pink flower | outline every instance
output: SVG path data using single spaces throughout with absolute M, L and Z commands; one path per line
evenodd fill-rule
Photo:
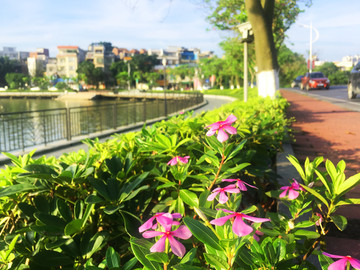
M 225 121 L 219 121 L 212 124 L 206 127 L 211 129 L 206 133 L 207 136 L 211 136 L 214 135 L 218 130 L 218 135 L 217 137 L 218 141 L 223 142 L 225 142 L 228 138 L 228 134 L 226 133 L 232 134 L 236 134 L 237 132 L 236 128 L 232 127 L 231 124 L 235 122 L 238 119 L 237 118 L 233 114 L 229 115 Z
M 347 266 L 348 261 L 352 267 L 356 269 L 360 269 L 360 260 L 353 258 L 350 256 L 344 256 L 334 255 L 324 252 L 323 251 L 323 255 L 327 256 L 331 258 L 339 259 L 341 259 L 331 264 L 330 265 L 328 268 L 330 270 L 345 270 Z
M 314 214 L 320 218 L 316 221 L 315 225 L 317 226 L 321 226 L 319 225 L 323 222 L 323 218 L 321 214 L 320 213 L 316 213 Z
M 258 243 L 260 240 L 260 236 L 264 235 L 264 233 L 260 232 L 262 231 L 256 230 L 253 236 L 253 237 Z
M 189 160 L 190 156 L 180 157 L 181 156 L 176 156 L 174 157 L 166 164 L 169 165 L 173 166 L 179 163 L 183 163 L 184 164 L 188 163 L 188 158 Z
M 155 223 L 153 222 L 156 218 L 156 221 L 160 223 L 161 220 L 163 220 L 163 222 L 170 222 L 170 221 L 174 223 L 173 219 L 175 218 L 177 219 L 182 217 L 181 214 L 177 213 L 169 214 L 171 213 L 166 213 L 160 212 L 162 213 L 157 213 L 138 228 L 140 233 L 151 228 L 156 228 L 157 223 L 153 224 Z
M 228 200 L 228 196 L 227 198 L 226 192 L 231 193 L 240 193 L 240 191 L 236 186 L 234 183 L 223 188 L 215 188 L 212 192 L 212 194 L 208 196 L 207 200 L 209 201 L 213 201 L 218 194 L 220 194 L 219 199 L 219 203 L 223 204 L 227 202 Z
M 236 181 L 236 186 L 242 191 L 247 191 L 247 189 L 245 185 L 247 185 L 253 188 L 254 188 L 258 189 L 257 188 L 256 186 L 253 186 L 239 179 L 223 179 L 222 182 L 232 182 Z
M 240 237 L 245 236 L 249 234 L 253 231 L 253 228 L 245 223 L 243 220 L 244 219 L 254 222 L 259 223 L 269 221 L 271 220 L 267 218 L 259 218 L 246 215 L 241 213 L 235 212 L 225 209 L 219 209 L 221 210 L 228 213 L 232 213 L 230 215 L 212 220 L 212 221 L 209 222 L 214 225 L 221 226 L 225 224 L 227 220 L 231 218 L 235 218 L 233 224 L 232 228 L 234 233 Z
M 280 194 L 279 198 L 282 198 L 286 196 L 288 192 L 288 196 L 289 200 L 291 200 L 295 199 L 299 196 L 299 192 L 296 190 L 299 190 L 304 191 L 304 190 L 300 185 L 294 178 L 293 180 L 295 181 L 290 185 L 292 186 L 285 186 L 280 188 L 281 190 L 285 190 Z
M 147 231 L 143 233 L 143 238 L 150 238 L 160 236 L 162 237 L 150 248 L 150 252 L 164 252 L 166 240 L 168 239 L 172 252 L 179 257 L 183 257 L 186 251 L 185 246 L 178 241 L 173 237 L 177 237 L 183 239 L 189 239 L 192 235 L 189 229 L 185 225 L 181 225 L 177 230 L 171 231 L 172 223 L 171 221 L 163 219 L 159 220 L 159 222 L 164 229 L 164 231 Z

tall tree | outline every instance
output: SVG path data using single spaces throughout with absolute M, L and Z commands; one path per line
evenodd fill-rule
M 278 72 L 279 68 L 277 58 L 277 48 L 279 48 L 285 37 L 285 33 L 295 21 L 296 17 L 302 11 L 297 4 L 302 0 L 204 0 L 208 3 L 215 4 L 214 12 L 209 16 L 210 22 L 219 29 L 226 30 L 236 30 L 238 25 L 247 21 L 251 23 L 255 39 L 255 45 L 256 61 L 258 73 L 258 83 L 259 95 L 266 96 L 275 97 L 275 93 L 279 86 L 278 79 Z M 303 0 L 306 4 L 311 4 L 311 0 Z

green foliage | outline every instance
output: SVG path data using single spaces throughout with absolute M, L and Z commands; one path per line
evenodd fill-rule
M 68 85 L 64 82 L 59 82 L 54 86 L 59 90 L 64 90 L 68 89 Z
M 344 85 L 348 83 L 350 72 L 341 70 L 335 64 L 331 62 L 326 62 L 320 66 L 315 68 L 316 71 L 320 71 L 321 72 L 326 76 L 327 76 L 330 81 L 331 85 Z
M 288 48 L 284 45 L 282 45 L 279 50 L 278 53 L 278 60 L 280 68 L 279 77 L 280 85 L 284 87 L 285 86 L 289 86 L 294 79 L 299 75 L 303 75 L 307 72 L 307 68 L 306 61 L 303 56 L 293 52 Z
M 142 267 L 149 269 L 202 269 L 206 268 L 223 269 L 254 269 L 274 267 L 280 269 L 315 269 L 306 259 L 326 231 L 328 224 L 333 223 L 342 231 L 347 225 L 346 218 L 334 214 L 340 205 L 359 203 L 359 199 L 346 199 L 345 194 L 360 182 L 359 174 L 345 180 L 345 162 L 341 161 L 336 165 L 326 161 L 326 174 L 317 168 L 324 159 L 319 158 L 311 162 L 307 160 L 303 167 L 295 157 L 288 157 L 303 179 L 303 189 L 308 192 L 300 192 L 298 199 L 281 201 L 287 208 L 286 213 L 270 211 L 274 202 L 270 197 L 278 198 L 279 194 L 276 176 L 273 170 L 275 156 L 288 136 L 290 121 L 285 118 L 285 110 L 288 104 L 284 99 L 266 99 L 254 98 L 245 103 L 237 101 L 210 112 L 194 117 L 189 113 L 178 115 L 137 132 L 117 135 L 102 144 L 97 140 L 85 140 L 90 150 L 64 154 L 58 159 L 45 157 L 33 159 L 33 153 L 18 157 L 5 153 L 12 159 L 14 166 L 8 166 L 0 172 L 0 260 L 3 264 L 0 269 L 138 269 Z M 179 213 L 184 217 L 182 221 L 192 233 L 193 237 L 182 241 L 188 251 L 182 259 L 168 251 L 173 247 L 166 246 L 164 252 L 151 252 L 152 240 L 141 237 L 138 227 L 158 212 Z M 231 222 L 227 221 L 223 226 L 212 225 L 209 220 L 224 217 L 228 214 L 219 208 L 269 218 L 265 223 L 252 223 L 253 231 L 244 237 L 238 237 L 233 231 Z M 206 200 L 214 187 L 223 187 L 222 179 L 241 179 L 252 185 L 256 185 L 257 189 L 249 187 L 248 192 L 230 195 L 226 204 Z M 204 128 L 216 121 L 224 120 L 231 113 L 239 119 L 232 125 L 238 130 L 224 143 L 220 143 L 215 136 L 206 136 Z M 170 158 L 190 156 L 188 163 L 171 166 L 167 164 Z M 321 213 L 324 219 L 319 227 L 315 226 L 319 219 L 314 212 Z M 264 235 L 259 242 L 254 240 L 255 233 Z M 328 261 L 322 258 L 325 266 Z
M 12 89 L 24 88 L 25 86 L 29 81 L 29 77 L 25 75 L 22 73 L 8 73 L 5 75 L 5 79 L 7 83 L 10 87 Z

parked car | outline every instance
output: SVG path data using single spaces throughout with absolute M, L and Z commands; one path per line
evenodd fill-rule
M 360 94 L 360 62 L 358 62 L 354 67 L 350 73 L 350 75 L 348 85 L 348 97 L 349 99 L 353 99 L 357 97 L 355 96 L 358 94 Z
M 298 76 L 292 81 L 291 86 L 293 88 L 300 86 L 301 80 L 304 76 L 305 75 L 301 75 L 299 76 Z
M 319 88 L 329 89 L 330 87 L 330 80 L 321 72 L 313 72 L 311 73 L 306 73 L 304 77 L 301 80 L 300 88 L 303 90 L 304 89 L 308 90 L 313 89 L 321 89 Z

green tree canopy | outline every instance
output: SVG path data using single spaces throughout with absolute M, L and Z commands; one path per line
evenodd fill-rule
M 304 75 L 307 71 L 307 66 L 305 58 L 301 55 L 297 53 L 292 52 L 287 46 L 283 45 L 282 45 L 279 50 L 278 54 L 278 58 L 280 69 L 279 75 L 280 85 L 285 86 L 289 85 L 296 77 L 300 75 Z

